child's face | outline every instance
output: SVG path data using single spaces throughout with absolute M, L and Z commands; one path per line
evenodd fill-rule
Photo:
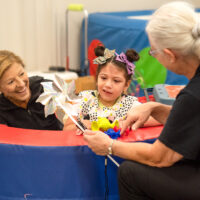
M 120 69 L 116 66 L 111 63 L 108 63 L 107 66 L 103 67 L 100 72 L 98 76 L 97 83 L 97 87 L 99 94 L 99 98 L 101 102 L 102 103 L 106 106 L 110 106 L 114 105 L 117 99 L 122 93 L 126 91 L 130 83 L 130 81 L 127 82 L 126 80 L 124 71 Z

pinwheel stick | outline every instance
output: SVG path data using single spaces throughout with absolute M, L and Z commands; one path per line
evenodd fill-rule
M 57 105 L 65 111 L 65 112 L 70 118 L 78 127 L 82 132 L 86 132 L 85 131 L 81 125 L 77 122 L 66 108 L 57 100 L 56 101 Z M 118 162 L 113 159 L 109 154 L 108 157 L 118 168 L 120 166 Z
M 84 130 L 82 126 L 77 122 L 66 108 L 56 99 L 56 102 L 58 106 L 64 110 L 64 111 L 70 118 L 78 127 L 80 130 L 84 132 Z

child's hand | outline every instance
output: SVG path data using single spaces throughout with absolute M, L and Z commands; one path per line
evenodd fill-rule
M 76 131 L 76 135 L 82 135 L 83 133 L 83 131 L 76 127 L 77 128 Z
M 87 120 L 81 120 L 81 122 L 86 128 L 87 129 L 91 130 L 91 121 Z M 83 133 L 83 131 L 76 127 L 77 128 L 76 133 L 78 135 L 84 134 Z
M 86 128 L 87 129 L 91 129 L 91 121 L 89 120 L 81 120 L 81 122 Z

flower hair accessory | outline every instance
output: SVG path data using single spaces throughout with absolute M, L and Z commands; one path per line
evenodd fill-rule
M 94 59 L 93 62 L 95 64 L 102 64 L 106 63 L 106 61 L 115 55 L 115 50 L 110 50 L 106 48 L 104 51 L 104 56 L 100 56 Z
M 135 65 L 129 61 L 127 60 L 127 56 L 122 52 L 120 55 L 116 53 L 116 55 L 117 55 L 115 60 L 119 61 L 126 64 L 126 69 L 127 67 L 128 74 L 134 74 Z

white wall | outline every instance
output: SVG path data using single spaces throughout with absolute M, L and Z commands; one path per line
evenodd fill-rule
M 117 0 L 102 0 L 100 1 L 94 0 L 22 0 L 0 0 L 0 43 L 0 49 L 7 49 L 13 51 L 24 59 L 28 71 L 35 70 L 47 71 L 50 65 L 57 65 L 66 66 L 66 31 L 65 14 L 68 4 L 77 3 L 83 4 L 89 13 L 96 12 L 119 11 L 151 9 L 154 9 L 158 7 L 162 4 L 171 1 L 169 0 Z M 81 12 L 70 12 L 69 16 L 70 20 L 70 33 L 69 38 L 70 60 L 70 64 L 74 69 L 78 69 L 79 65 L 79 60 L 80 54 L 79 50 L 80 46 L 80 29 L 81 21 L 83 16 Z M 190 0 L 189 2 L 200 8 L 200 0 Z

